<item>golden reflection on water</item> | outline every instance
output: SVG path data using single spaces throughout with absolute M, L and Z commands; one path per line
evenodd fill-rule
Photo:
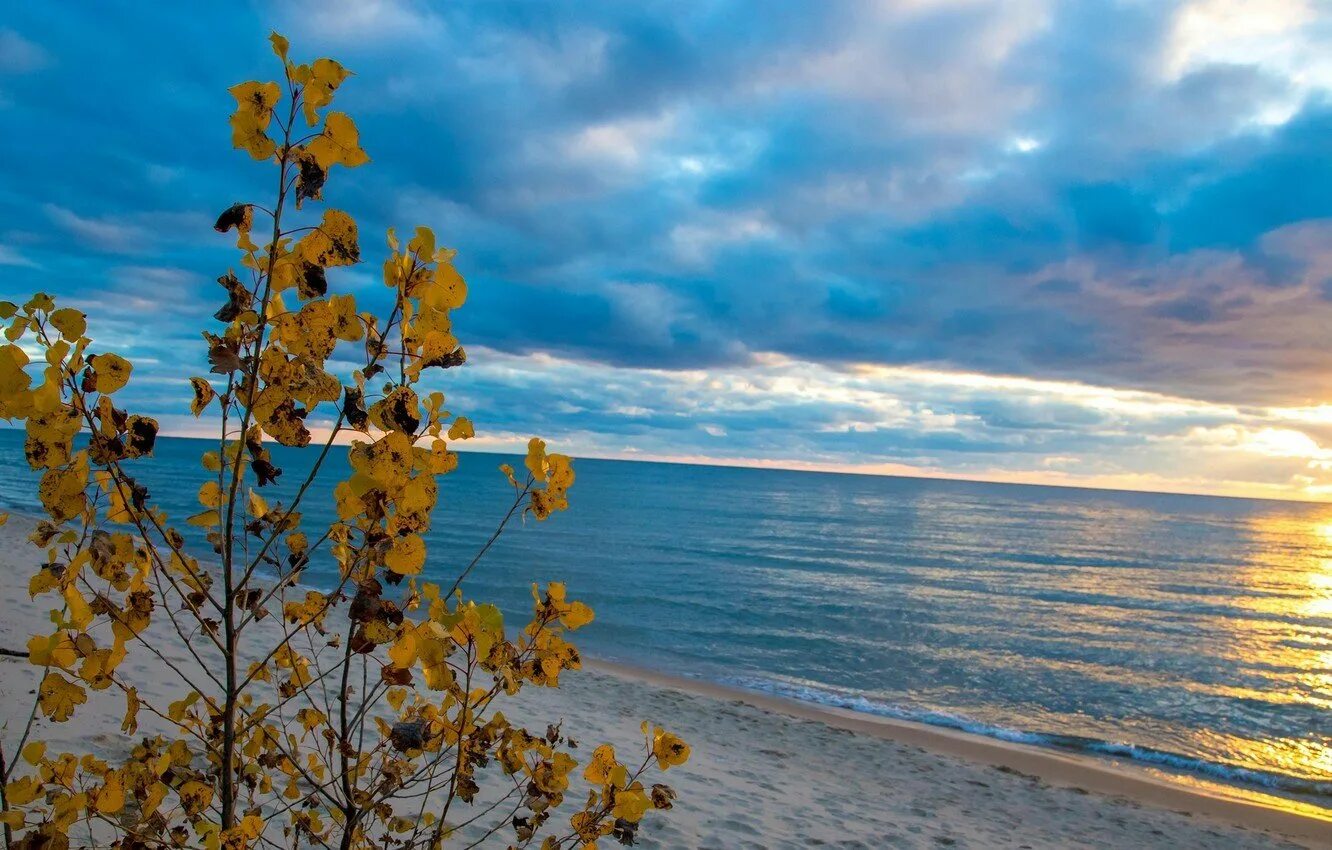
M 1238 575 L 1245 591 L 1235 602 L 1253 616 L 1228 617 L 1234 632 L 1237 666 L 1263 671 L 1270 682 L 1286 685 L 1286 692 L 1254 691 L 1251 695 L 1272 702 L 1301 703 L 1327 712 L 1327 724 L 1306 730 L 1306 736 L 1260 740 L 1232 738 L 1225 743 L 1240 763 L 1276 766 L 1281 772 L 1325 781 L 1332 780 L 1332 711 L 1332 509 L 1278 510 L 1250 517 L 1246 530 L 1250 544 L 1245 563 Z

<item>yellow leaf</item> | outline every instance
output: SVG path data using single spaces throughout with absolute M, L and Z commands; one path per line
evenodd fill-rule
M 232 141 L 235 148 L 245 150 L 256 160 L 269 159 L 276 151 L 276 143 L 263 132 L 259 118 L 251 112 L 237 111 L 230 119 L 232 130 Z M 267 122 L 261 122 L 266 126 Z
M 182 806 L 188 815 L 196 815 L 206 809 L 213 797 L 213 790 L 211 786 L 197 780 L 190 780 L 181 785 L 177 792 Z
M 654 730 L 652 744 L 652 753 L 656 758 L 660 769 L 665 770 L 672 766 L 682 765 L 688 760 L 691 750 L 687 744 L 677 736 L 659 727 Z
M 616 765 L 614 747 L 608 744 L 603 744 L 595 749 L 583 775 L 585 780 L 597 784 L 605 784 L 610 778 L 611 772 Z
M 21 414 L 30 406 L 29 394 L 32 378 L 23 368 L 29 363 L 29 358 L 18 345 L 9 344 L 0 347 L 0 417 L 8 418 L 12 416 Z
M 46 743 L 41 741 L 30 741 L 21 751 L 22 758 L 29 764 L 35 766 L 39 764 L 44 757 L 46 749 Z
M 119 771 L 111 771 L 106 776 L 104 785 L 94 793 L 91 802 L 93 808 L 104 814 L 113 814 L 119 812 L 125 805 L 125 792 L 123 779 Z
M 394 538 L 391 548 L 385 557 L 385 565 L 393 572 L 402 575 L 414 575 L 420 572 L 424 564 L 426 552 L 426 548 L 423 539 L 418 534 L 410 534 L 405 536 Z
M 568 456 L 560 454 L 551 454 L 546 457 L 548 468 L 547 490 L 553 493 L 562 493 L 572 486 L 574 479 L 574 472 L 572 466 L 572 460 Z
M 258 838 L 262 833 L 264 828 L 265 822 L 262 818 L 256 815 L 251 814 L 245 816 L 240 822 L 239 827 L 241 834 L 246 838 L 252 841 Z
M 296 719 L 307 733 L 311 731 L 327 722 L 327 716 L 322 712 L 310 707 L 305 707 L 296 712 Z
M 345 68 L 334 60 L 327 58 L 319 58 L 310 66 L 301 66 L 296 80 L 304 84 L 303 111 L 309 125 L 314 126 L 318 121 L 318 110 L 332 102 L 334 92 L 350 73 Z
M 650 799 L 647 794 L 640 786 L 636 788 L 619 790 L 615 794 L 615 802 L 611 813 L 613 817 L 633 823 L 640 821 L 646 811 L 652 807 Z
M 326 171 L 334 164 L 340 164 L 346 167 L 357 167 L 368 162 L 369 158 L 359 144 L 359 133 L 352 119 L 344 113 L 332 112 L 327 116 L 323 132 L 307 143 L 307 151 L 313 156 L 320 167 Z
M 321 300 L 308 302 L 299 311 L 285 313 L 275 321 L 275 337 L 291 355 L 306 357 L 320 365 L 332 353 L 336 345 L 335 316 L 333 306 L 330 302 Z
M 434 233 L 430 228 L 423 226 L 417 226 L 414 236 L 408 243 L 407 250 L 416 254 L 424 260 L 428 260 L 432 258 L 435 252 L 436 241 Z
M 394 667 L 401 669 L 409 668 L 415 661 L 417 657 L 417 646 L 418 642 L 415 633 L 410 630 L 405 630 L 392 645 L 388 651 L 389 658 Z
M 440 262 L 434 276 L 433 284 L 423 298 L 423 302 L 442 310 L 452 310 L 462 306 L 467 297 L 467 287 L 463 278 L 450 261 Z
M 137 716 L 141 703 L 138 697 L 137 689 L 133 687 L 126 688 L 126 711 L 121 727 L 122 731 L 133 736 L 138 729 Z
M 57 522 L 63 522 L 80 514 L 87 503 L 85 492 L 89 479 L 88 459 L 86 451 L 79 451 L 69 464 L 48 469 L 41 478 L 38 489 L 38 496 L 48 514 Z
M 383 429 L 413 435 L 420 426 L 421 412 L 418 396 L 409 386 L 399 386 L 386 395 L 384 399 L 371 406 L 369 413 L 371 422 Z
M 29 662 L 37 666 L 52 666 L 64 669 L 72 668 L 78 658 L 72 641 L 63 630 L 49 636 L 37 635 L 28 640 Z
M 221 524 L 221 517 L 219 511 L 215 509 L 209 509 L 188 517 L 186 521 L 189 525 L 200 527 L 209 527 L 216 526 Z
M 199 501 L 204 507 L 217 508 L 221 506 L 223 499 L 223 492 L 220 484 L 216 481 L 209 480 L 201 485 L 198 494 Z
M 9 783 L 5 788 L 8 805 L 25 805 L 31 802 L 41 795 L 41 782 L 35 776 L 26 776 Z
M 452 424 L 448 432 L 449 439 L 457 440 L 460 439 L 471 439 L 475 434 L 473 424 L 468 418 L 459 416 Z
M 83 631 L 91 624 L 94 616 L 91 607 L 76 586 L 72 582 L 64 588 L 64 595 L 68 609 L 68 623 L 75 629 Z
M 195 691 L 190 691 L 186 696 L 179 700 L 171 702 L 168 707 L 168 717 L 173 721 L 178 723 L 182 721 L 190 708 L 200 697 L 199 693 Z
M 113 354 L 89 355 L 88 364 L 94 374 L 94 388 L 97 392 L 108 394 L 116 392 L 127 384 L 132 370 L 132 364 L 120 356 Z
M 73 438 L 80 430 L 81 416 L 70 406 L 59 405 L 53 409 L 33 416 L 26 423 L 27 441 L 25 445 L 25 454 L 32 469 L 52 468 L 66 463 L 71 459 Z
M 257 518 L 261 518 L 268 514 L 269 508 L 264 498 L 252 489 L 249 491 L 248 510 L 251 515 Z
M 525 465 L 531 474 L 538 480 L 545 480 L 545 451 L 546 445 L 544 441 L 538 438 L 532 438 L 529 442 L 528 450 L 525 461 Z
M 85 333 L 87 328 L 86 315 L 80 311 L 72 308 L 62 308 L 50 314 L 49 321 L 60 333 L 65 340 L 75 342 Z
M 228 90 L 237 101 L 237 115 L 253 116 L 255 128 L 260 131 L 266 130 L 272 117 L 274 108 L 280 99 L 281 91 L 277 82 L 260 83 L 255 80 L 231 86 Z
M 49 672 L 42 681 L 39 690 L 39 707 L 44 715 L 58 722 L 64 722 L 73 714 L 75 707 L 87 701 L 86 691 L 80 686 L 67 680 L 64 676 L 56 672 Z
M 593 609 L 581 602 L 575 601 L 569 605 L 569 609 L 560 615 L 560 621 L 568 629 L 575 630 L 593 621 L 594 617 Z
M 322 622 L 329 607 L 326 596 L 316 591 L 308 591 L 303 602 L 289 601 L 285 603 L 283 611 L 284 619 L 292 623 L 317 625 Z
M 326 210 L 318 227 L 303 237 L 297 245 L 297 250 L 302 258 L 315 265 L 323 267 L 334 267 L 354 264 L 360 261 L 357 225 L 347 213 L 336 210 Z
M 270 33 L 269 38 L 274 52 L 283 62 L 287 61 L 289 42 L 286 38 L 274 31 Z

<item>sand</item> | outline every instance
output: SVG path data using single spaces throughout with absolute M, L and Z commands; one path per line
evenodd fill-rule
M 667 776 L 681 796 L 673 812 L 648 814 L 640 832 L 638 846 L 668 848 L 1058 848 L 1073 847 L 1194 848 L 1332 847 L 1332 812 L 1294 811 L 1278 800 L 1181 785 L 1132 766 L 1005 743 L 941 729 L 818 707 L 600 662 L 589 662 L 587 670 L 567 675 L 562 689 L 523 691 L 521 707 L 504 706 L 508 716 L 563 720 L 563 728 L 586 748 L 607 740 L 624 753 L 641 744 L 640 721 L 657 722 L 681 734 L 693 747 L 692 761 Z M 15 516 L 0 531 L 0 583 L 7 606 L 0 622 L 0 648 L 21 649 L 41 624 L 45 610 L 27 600 L 26 583 L 42 554 L 23 540 L 33 523 Z M 55 748 L 115 755 L 129 744 L 118 728 L 124 704 L 118 694 L 99 694 L 67 724 L 40 723 L 37 735 Z M 0 723 L 8 752 L 27 718 L 38 671 L 23 659 L 0 657 Z M 174 699 L 184 694 L 165 664 L 140 650 L 128 661 L 146 699 Z M 167 654 L 189 669 L 184 647 L 166 640 Z M 503 831 L 483 846 L 507 846 Z

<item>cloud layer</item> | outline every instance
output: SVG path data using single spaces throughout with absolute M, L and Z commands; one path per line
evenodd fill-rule
M 142 403 L 170 415 L 168 397 L 201 358 L 196 333 L 217 297 L 210 280 L 235 260 L 208 228 L 210 211 L 263 195 L 261 170 L 227 146 L 228 84 L 274 72 L 264 36 L 281 28 L 300 54 L 333 54 L 357 72 L 340 101 L 358 120 L 373 163 L 330 186 L 330 202 L 359 214 L 368 252 L 382 227 L 430 223 L 460 254 L 474 293 L 457 326 L 480 358 L 454 391 L 495 432 L 564 434 L 585 452 L 772 462 L 1239 492 L 1314 493 L 1325 480 L 1319 404 L 1332 396 L 1332 97 L 1332 16 L 1311 2 L 1022 2 L 774 3 L 759 17 L 751 3 L 460 4 L 334 3 L 165 13 L 129 4 L 76 11 L 39 4 L 6 9 L 0 24 L 0 158 L 17 165 L 0 191 L 0 280 L 10 296 L 38 287 L 72 295 L 91 313 L 101 340 L 141 355 Z M 370 272 L 355 270 L 332 282 L 372 301 L 382 296 Z

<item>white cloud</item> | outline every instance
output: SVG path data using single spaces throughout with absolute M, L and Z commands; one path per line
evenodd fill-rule
M 3 244 L 0 244 L 0 265 L 17 266 L 22 267 L 35 268 L 39 267 L 37 263 L 26 257 L 16 250 Z
M 135 225 L 105 217 L 95 218 L 82 216 L 66 208 L 51 203 L 43 204 L 43 210 L 51 221 L 93 247 L 113 252 L 127 252 L 133 250 L 145 235 L 141 229 Z
M 360 44 L 406 38 L 429 40 L 439 37 L 444 27 L 443 20 L 429 9 L 405 0 L 309 0 L 291 6 L 288 20 L 291 25 L 318 39 L 337 42 L 354 42 Z
M 543 355 L 518 356 L 477 348 L 450 396 L 460 407 L 476 411 L 482 438 L 477 448 L 513 449 L 518 444 L 506 437 L 510 411 L 493 405 L 500 386 L 524 402 L 511 413 L 570 452 L 586 456 L 630 457 L 872 473 L 907 474 L 1286 498 L 1332 497 L 1332 412 L 1327 408 L 1245 408 L 1167 395 L 1068 382 L 919 368 L 866 365 L 838 368 L 772 354 L 759 355 L 748 366 L 678 371 L 610 366 Z M 486 419 L 495 420 L 496 429 L 481 428 Z M 534 410 L 547 418 L 532 422 Z
M 47 67 L 51 62 L 49 55 L 41 46 L 25 38 L 13 30 L 0 27 L 0 73 L 13 74 L 29 73 Z
M 1324 27 L 1312 26 L 1317 20 L 1316 0 L 1198 0 L 1183 5 L 1176 15 L 1165 57 L 1164 76 L 1175 81 L 1189 72 L 1215 65 L 1255 66 L 1290 83 L 1286 96 L 1267 100 L 1252 118 L 1257 123 L 1272 125 L 1286 122 L 1312 93 L 1332 91 L 1332 39 Z

